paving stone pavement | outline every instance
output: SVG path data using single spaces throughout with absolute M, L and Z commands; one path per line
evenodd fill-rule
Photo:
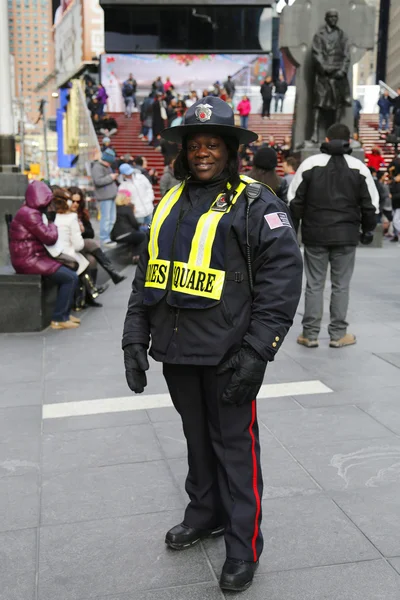
M 0 600 L 217 600 L 225 598 L 217 583 L 224 556 L 223 539 L 207 541 L 185 552 L 175 553 L 164 548 L 164 532 L 180 520 L 185 504 L 184 480 L 187 467 L 184 440 L 178 415 L 168 406 L 111 413 L 75 415 L 42 419 L 42 406 L 132 396 L 125 383 L 120 338 L 133 270 L 128 268 L 129 279 L 102 295 L 103 308 L 84 311 L 79 330 L 0 336 Z M 399 600 L 400 596 L 400 314 L 399 249 L 385 241 L 384 249 L 360 248 L 352 285 L 349 320 L 359 342 L 354 347 L 338 350 L 328 348 L 326 311 L 320 349 L 309 350 L 294 343 L 300 330 L 302 302 L 293 328 L 275 362 L 268 367 L 264 384 L 303 382 L 304 392 L 296 395 L 258 399 L 264 480 L 263 523 L 265 546 L 253 587 L 243 594 L 226 594 L 226 598 L 251 600 Z M 160 365 L 152 362 L 146 395 L 167 394 Z M 321 381 L 332 393 L 305 393 L 311 381 Z

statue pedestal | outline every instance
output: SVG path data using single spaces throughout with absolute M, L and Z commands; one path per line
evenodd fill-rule
M 28 183 L 26 175 L 10 172 L 0 172 L 0 187 L 1 191 L 0 206 L 0 266 L 9 264 L 9 257 L 8 238 L 7 227 L 5 219 L 5 215 L 8 213 L 14 216 L 17 211 L 23 204 L 25 197 L 25 193 Z

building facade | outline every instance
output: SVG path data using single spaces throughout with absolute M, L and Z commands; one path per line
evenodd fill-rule
M 389 14 L 388 48 L 387 52 L 386 75 L 386 83 L 394 89 L 396 90 L 400 85 L 400 0 L 391 0 Z
M 15 87 L 15 97 L 19 100 L 23 97 L 25 110 L 25 116 L 28 122 L 34 123 L 38 116 L 39 101 L 44 97 L 48 102 L 48 116 L 54 116 L 55 106 L 51 94 L 51 86 L 35 91 L 40 84 L 54 71 L 54 47 L 52 29 L 52 0 L 8 0 L 9 33 L 10 43 L 10 52 L 13 56 Z

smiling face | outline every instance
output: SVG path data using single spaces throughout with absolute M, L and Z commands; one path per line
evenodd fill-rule
M 194 178 L 201 181 L 208 181 L 220 175 L 227 165 L 228 159 L 228 152 L 227 147 L 223 139 L 219 135 L 205 134 L 197 134 L 189 137 L 187 144 L 187 158 L 190 170 Z

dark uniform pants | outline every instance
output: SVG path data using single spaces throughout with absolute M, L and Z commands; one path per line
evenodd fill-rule
M 163 371 L 174 406 L 181 416 L 188 449 L 189 472 L 186 481 L 186 488 L 190 501 L 185 512 L 184 522 L 187 526 L 204 529 L 224 524 L 227 557 L 249 561 L 257 561 L 262 551 L 263 541 L 260 529 L 262 492 L 263 486 L 260 462 L 259 434 L 256 411 L 256 401 L 242 406 L 232 406 L 221 403 L 221 396 L 233 373 L 217 374 L 217 367 L 210 367 L 164 364 Z

